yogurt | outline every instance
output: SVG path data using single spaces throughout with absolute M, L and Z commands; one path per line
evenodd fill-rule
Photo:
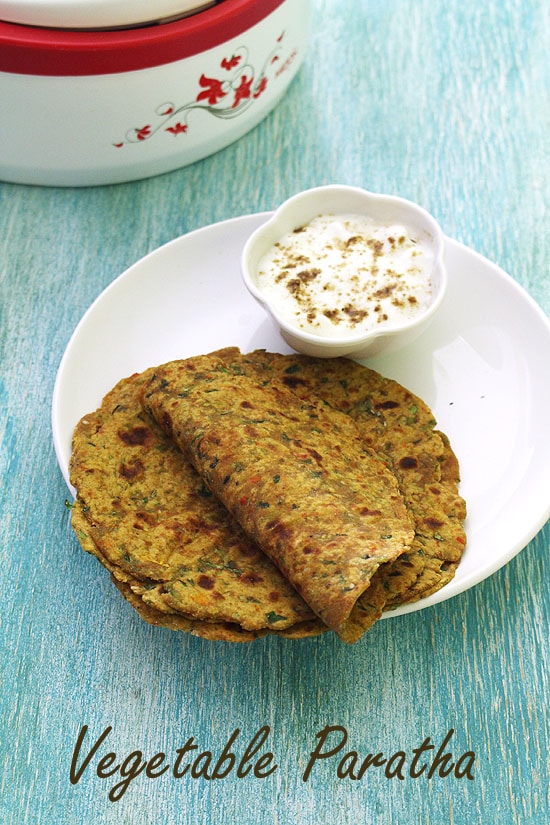
M 413 320 L 425 311 L 432 301 L 432 274 L 434 258 L 430 243 L 405 225 L 398 224 L 384 225 L 361 215 L 351 214 L 327 214 L 318 216 L 307 224 L 283 236 L 260 260 L 257 272 L 257 286 L 269 303 L 288 324 L 305 332 L 329 338 L 355 337 L 385 326 L 398 326 Z

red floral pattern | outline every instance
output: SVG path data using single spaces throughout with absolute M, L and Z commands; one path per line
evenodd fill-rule
M 238 65 L 241 61 L 241 57 L 234 54 L 231 58 L 227 59 L 228 58 L 223 58 L 220 65 L 224 70 L 230 71 Z
M 262 96 L 271 80 L 275 80 L 293 61 L 297 52 L 293 51 L 280 65 L 280 53 L 283 47 L 284 32 L 277 38 L 276 45 L 267 58 L 262 69 L 258 73 L 248 61 L 248 50 L 243 46 L 221 60 L 220 69 L 225 73 L 215 78 L 202 72 L 198 80 L 199 89 L 194 100 L 179 106 L 171 102 L 166 102 L 158 106 L 155 112 L 157 119 L 156 124 L 150 123 L 128 130 L 124 140 L 113 143 L 116 148 L 121 148 L 130 143 L 143 142 L 160 133 L 168 133 L 175 137 L 187 134 L 190 128 L 188 117 L 191 112 L 198 109 L 206 110 L 215 117 L 227 119 L 238 115 L 247 109 Z M 274 64 L 279 66 L 268 79 L 268 72 Z
M 136 131 L 136 137 L 138 141 L 146 140 L 150 136 L 151 132 L 151 125 L 147 124 Z
M 198 101 L 207 100 L 210 105 L 214 105 L 218 103 L 218 101 L 226 95 L 222 88 L 222 82 L 213 78 L 207 78 L 203 73 L 199 80 L 200 87 L 205 87 L 205 90 L 198 94 L 196 100 Z
M 250 99 L 251 93 L 251 85 L 253 80 L 252 76 L 249 80 L 244 74 L 240 80 L 240 85 L 235 91 L 235 97 L 231 108 L 236 108 L 242 100 Z
M 183 124 L 178 121 L 174 126 L 166 127 L 166 131 L 171 133 L 174 135 L 183 134 L 187 132 L 188 128 L 187 124 Z

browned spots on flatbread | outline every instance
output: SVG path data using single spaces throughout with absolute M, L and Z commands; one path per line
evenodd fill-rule
M 144 466 L 142 461 L 138 458 L 133 458 L 127 463 L 121 463 L 119 467 L 119 474 L 128 481 L 133 481 L 140 477 L 144 472 Z
M 389 508 L 405 505 L 412 540 L 394 560 L 376 557 L 391 530 L 381 528 L 377 538 L 371 529 L 386 518 L 374 499 L 347 507 L 348 516 L 364 524 L 357 539 L 368 574 L 367 581 L 348 621 L 341 635 L 347 641 L 355 641 L 386 609 L 430 595 L 452 579 L 465 548 L 465 505 L 458 493 L 460 467 L 446 435 L 435 428 L 434 417 L 425 403 L 399 384 L 347 359 L 318 359 L 259 351 L 245 355 L 232 347 L 208 356 L 182 360 L 173 374 L 163 366 L 122 380 L 105 398 L 97 412 L 84 416 L 74 432 L 71 479 L 77 493 L 72 522 L 83 548 L 100 559 L 122 594 L 146 621 L 213 640 L 248 641 L 270 634 L 299 639 L 325 632 L 327 627 L 306 602 L 309 584 L 319 573 L 319 564 L 333 568 L 332 575 L 348 576 L 337 558 L 346 529 L 323 504 L 327 488 L 340 492 L 346 487 L 344 467 L 382 467 L 382 476 L 372 478 L 376 487 L 387 472 L 396 488 L 387 498 Z M 242 435 L 253 444 L 251 464 L 243 477 L 243 463 L 223 420 L 227 413 L 208 398 L 207 385 L 213 378 L 242 422 Z M 206 426 L 178 414 L 192 386 L 204 404 Z M 171 398 L 154 421 L 146 396 L 153 384 Z M 291 453 L 300 474 L 290 499 L 283 447 Z M 273 465 L 265 461 L 262 443 L 278 421 Z M 321 496 L 312 509 L 301 501 L 304 486 Z M 256 543 L 266 537 L 274 559 L 270 560 Z M 202 477 L 188 460 L 195 455 L 202 464 Z M 303 533 L 304 513 L 311 509 L 310 529 Z M 288 545 L 296 545 L 294 561 L 288 559 Z M 221 499 L 230 490 L 230 509 Z M 218 363 L 220 374 L 212 376 L 212 363 Z M 292 587 L 288 579 L 298 570 L 299 576 Z M 325 423 L 340 421 L 333 433 Z M 240 391 L 253 383 L 253 393 Z
M 152 442 L 153 436 L 150 430 L 144 426 L 135 426 L 127 430 L 121 430 L 118 432 L 118 436 L 125 445 L 132 446 L 146 446 Z

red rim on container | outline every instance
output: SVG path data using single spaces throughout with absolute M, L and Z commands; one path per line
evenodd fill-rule
M 222 0 L 221 3 L 178 20 L 139 28 L 93 31 L 75 31 L 32 26 L 0 21 L 0 71 L 18 74 L 53 76 L 79 76 L 108 74 L 132 71 L 170 63 L 189 57 L 215 47 L 235 37 L 258 23 L 282 4 L 286 0 Z

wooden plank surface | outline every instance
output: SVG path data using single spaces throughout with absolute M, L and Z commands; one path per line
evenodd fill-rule
M 70 335 L 85 310 L 106 285 L 147 252 L 192 229 L 238 215 L 271 209 L 296 190 L 323 183 L 344 182 L 415 199 L 434 214 L 447 234 L 496 262 L 523 286 L 548 314 L 550 307 L 548 236 L 548 10 L 539 0 L 416 0 L 315 0 L 314 28 L 307 60 L 278 109 L 240 142 L 197 164 L 157 178 L 123 185 L 76 190 L 0 184 L 0 229 L 2 449 L 0 603 L 1 616 L 0 815 L 1 823 L 171 825 L 366 824 L 543 825 L 548 821 L 548 661 L 550 524 L 506 567 L 471 590 L 438 606 L 378 623 L 358 645 L 349 648 L 330 636 L 293 644 L 272 638 L 246 646 L 215 644 L 145 625 L 121 599 L 96 561 L 82 552 L 71 531 L 64 483 L 55 460 L 50 427 L 50 407 L 56 371 Z M 234 731 L 236 762 L 266 725 L 270 731 L 241 779 L 235 767 L 223 780 L 172 774 L 178 753 L 190 739 L 215 762 Z M 154 779 L 141 772 L 114 803 L 107 795 L 122 777 L 98 777 L 99 757 L 114 750 L 119 764 L 137 749 L 146 761 L 162 750 L 171 769 Z M 428 737 L 436 752 L 451 730 L 448 748 L 463 774 L 410 776 L 411 760 Z M 360 780 L 337 774 L 339 760 L 353 750 L 359 760 L 379 752 L 392 759 L 390 770 L 371 766 Z M 82 726 L 89 726 L 82 753 L 110 727 L 110 731 L 78 783 L 70 784 L 71 761 Z M 349 737 L 339 756 L 317 761 L 304 782 L 308 761 L 325 726 L 334 726 L 324 747 L 335 746 L 344 729 Z M 270 751 L 277 769 L 263 778 L 254 775 L 255 759 Z M 474 752 L 473 780 L 467 777 L 468 753 Z M 403 779 L 395 775 L 403 759 Z

